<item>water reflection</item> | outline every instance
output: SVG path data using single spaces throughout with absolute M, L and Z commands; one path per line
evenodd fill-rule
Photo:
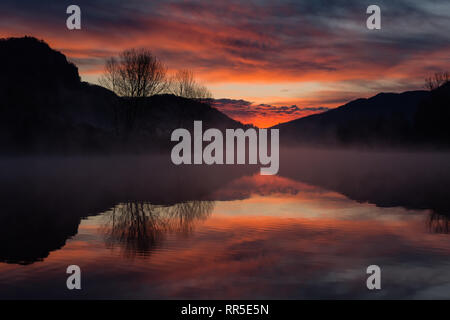
M 124 249 L 126 256 L 131 257 L 137 255 L 141 255 L 146 256 L 166 238 L 167 234 L 175 233 L 186 237 L 193 232 L 196 224 L 207 219 L 211 214 L 214 207 L 214 202 L 210 201 L 192 201 L 180 203 L 169 206 L 154 205 L 150 203 L 134 201 L 120 204 L 116 206 L 111 210 L 102 215 L 105 221 L 99 230 L 104 236 L 106 245 L 111 248 L 118 245 Z
M 341 193 L 351 199 L 361 202 L 369 202 L 381 207 L 394 207 L 399 206 L 410 209 L 429 209 L 434 212 L 443 215 L 450 216 L 450 153 L 426 152 L 385 152 L 342 150 L 300 149 L 287 149 L 280 154 L 280 175 L 298 181 L 310 184 Z
M 360 153 L 339 150 L 298 152 L 281 156 L 280 176 L 259 176 L 257 167 L 175 167 L 163 156 L 121 158 L 57 159 L 12 159 L 0 161 L 0 263 L 0 288 L 0 298 L 73 297 L 63 286 L 66 266 L 74 263 L 81 266 L 88 284 L 83 290 L 84 298 L 246 298 L 374 298 L 364 287 L 366 265 L 379 264 L 383 269 L 384 283 L 390 285 L 376 297 L 403 298 L 447 298 L 450 287 L 450 241 L 448 237 L 450 204 L 450 156 L 446 154 L 419 154 Z
M 169 155 L 148 155 L 144 156 L 88 157 L 54 157 L 12 158 L 0 159 L 0 262 L 29 264 L 46 259 L 51 251 L 62 249 L 65 245 L 67 240 L 76 235 L 81 220 L 86 217 L 96 215 L 115 207 L 119 204 L 131 202 L 150 203 L 161 206 L 178 206 L 178 213 L 183 213 L 182 221 L 189 220 L 190 215 L 182 210 L 187 207 L 181 203 L 192 203 L 192 201 L 213 201 L 211 194 L 231 181 L 256 171 L 257 167 L 246 166 L 230 167 L 213 167 L 203 166 L 179 167 L 172 165 Z M 201 211 L 194 205 L 191 209 L 197 213 Z
M 441 234 L 447 234 L 449 233 L 450 221 L 450 216 L 445 215 L 434 212 L 430 212 L 428 220 L 428 225 L 430 232 Z

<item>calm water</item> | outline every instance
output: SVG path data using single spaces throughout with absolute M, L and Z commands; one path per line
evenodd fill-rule
M 296 150 L 285 153 L 279 176 L 260 176 L 257 168 L 173 168 L 164 156 L 104 159 L 100 158 L 81 159 L 7 159 L 2 161 L 2 210 L 0 217 L 0 298 L 83 298 L 214 299 L 389 298 L 450 298 L 450 255 L 449 214 L 450 156 L 446 154 L 378 153 L 365 152 Z M 375 292 L 366 289 L 366 267 L 372 264 L 380 265 L 382 272 L 382 290 Z M 82 291 L 66 290 L 66 267 L 73 264 L 80 266 L 82 273 Z

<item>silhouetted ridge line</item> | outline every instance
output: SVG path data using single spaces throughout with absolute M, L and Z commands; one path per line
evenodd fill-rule
M 192 99 L 181 98 L 171 95 L 160 95 L 144 98 L 121 98 L 108 89 L 81 81 L 77 67 L 66 59 L 63 54 L 50 48 L 45 42 L 31 37 L 0 39 L 0 146 L 3 153 L 103 153 L 144 152 L 158 150 L 170 151 L 170 135 L 173 130 L 180 127 L 191 128 L 195 119 L 203 121 L 204 127 L 227 128 L 236 128 L 244 126 L 208 105 Z
M 1 80 L 10 80 L 2 83 L 2 87 L 6 86 L 13 89 L 21 87 L 55 85 L 75 85 L 80 83 L 80 77 L 78 73 L 78 68 L 72 63 L 68 62 L 66 58 L 61 52 L 53 50 L 44 41 L 31 37 L 25 37 L 23 38 L 16 38 L 0 39 L 0 67 L 2 71 Z M 7 74 L 8 78 L 4 79 Z
M 272 128 L 280 128 L 280 138 L 283 143 L 290 145 L 296 144 L 313 145 L 378 147 L 441 147 L 448 148 L 450 144 L 450 128 L 446 122 L 449 117 L 450 95 L 449 83 L 431 91 L 409 91 L 401 93 L 380 93 L 368 99 L 357 99 L 339 107 L 320 114 L 313 115 L 277 125 Z

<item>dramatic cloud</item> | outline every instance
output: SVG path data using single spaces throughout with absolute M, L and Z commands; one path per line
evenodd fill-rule
M 238 119 L 246 124 L 253 124 L 262 128 L 269 127 L 277 124 L 313 114 L 323 112 L 329 110 L 329 108 L 323 107 L 309 107 L 301 108 L 295 105 L 287 106 L 277 106 L 266 104 L 254 104 L 251 102 L 245 100 L 221 99 L 216 99 L 211 102 L 212 106 L 223 112 L 232 118 Z
M 102 70 L 105 58 L 131 47 L 147 47 L 164 60 L 171 69 L 190 68 L 211 88 L 216 97 L 243 99 L 279 106 L 293 105 L 334 107 L 343 103 L 342 99 L 375 94 L 379 91 L 395 91 L 401 89 L 417 89 L 422 86 L 424 78 L 435 71 L 450 69 L 450 3 L 446 0 L 423 1 L 419 0 L 377 0 L 382 12 L 382 30 L 370 30 L 366 28 L 366 8 L 373 2 L 362 0 L 271 1 L 267 0 L 246 1 L 224 0 L 210 1 L 202 0 L 130 1 L 82 0 L 76 1 L 82 11 L 82 30 L 68 31 L 65 25 L 67 6 L 73 3 L 67 1 L 3 0 L 0 4 L 0 37 L 32 35 L 45 40 L 52 46 L 60 50 L 79 66 L 83 79 L 95 82 Z M 257 93 L 254 85 L 261 85 Z

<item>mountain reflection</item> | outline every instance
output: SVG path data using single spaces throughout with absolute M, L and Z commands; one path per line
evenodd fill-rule
M 214 201 L 192 201 L 179 203 L 168 206 L 155 205 L 150 203 L 135 201 L 133 202 L 121 203 L 103 215 L 106 221 L 100 229 L 100 231 L 104 236 L 105 241 L 108 247 L 112 248 L 116 246 L 123 248 L 127 256 L 142 255 L 148 255 L 156 247 L 161 244 L 168 234 L 174 234 L 187 236 L 193 232 L 196 224 L 207 219 L 212 213 L 214 206 Z
M 450 217 L 450 154 L 445 152 L 389 152 L 385 151 L 373 152 L 349 150 L 301 149 L 287 149 L 282 152 L 279 175 L 290 179 L 337 192 L 351 199 L 361 203 L 367 202 L 383 208 L 400 207 L 415 210 L 427 210 L 431 213 L 428 219 L 429 231 L 435 233 L 448 233 L 448 221 Z
M 230 167 L 198 166 L 189 167 L 173 166 L 169 155 L 150 155 L 102 157 L 66 157 L 0 158 L 0 262 L 15 264 L 29 264 L 46 259 L 52 251 L 57 251 L 64 247 L 69 239 L 77 234 L 80 221 L 88 216 L 95 216 L 114 208 L 116 223 L 111 236 L 118 244 L 118 239 L 142 239 L 141 251 L 145 251 L 145 244 L 152 248 L 151 241 L 145 241 L 154 237 L 153 243 L 158 243 L 158 232 L 176 230 L 181 234 L 193 229 L 195 222 L 207 217 L 213 205 L 199 200 L 212 201 L 211 193 L 238 178 L 253 173 L 257 169 L 248 166 Z M 151 214 L 147 212 L 148 218 L 136 209 L 131 210 L 120 209 L 118 204 L 128 203 L 130 199 L 142 201 L 140 206 L 147 211 L 152 207 Z M 120 230 L 130 232 L 119 237 Z M 139 224 L 145 217 L 146 225 Z
M 279 176 L 262 176 L 253 168 L 229 167 L 171 167 L 163 157 L 76 159 L 48 159 L 4 161 L 6 170 L 0 170 L 0 292 L 0 298 L 54 298 L 75 297 L 63 284 L 67 265 L 78 264 L 86 278 L 83 294 L 88 298 L 204 299 L 337 298 L 372 298 L 366 287 L 365 270 L 370 263 L 384 266 L 385 298 L 448 298 L 447 286 L 442 289 L 443 278 L 448 284 L 450 265 L 449 220 L 450 154 L 420 154 L 360 153 L 344 151 L 310 151 L 282 157 Z
M 68 240 L 77 234 L 80 220 L 106 212 L 102 230 L 107 246 L 124 248 L 127 253 L 149 253 L 171 233 L 181 236 L 190 234 L 196 225 L 210 215 L 215 201 L 227 202 L 246 199 L 255 195 L 266 198 L 275 193 L 301 196 L 307 201 L 324 202 L 325 191 L 333 191 L 342 195 L 342 201 L 353 200 L 359 203 L 370 203 L 382 208 L 401 207 L 413 210 L 427 210 L 429 217 L 422 227 L 433 233 L 448 234 L 450 214 L 450 154 L 433 152 L 424 153 L 359 152 L 348 150 L 281 150 L 280 174 L 276 177 L 260 176 L 257 167 L 245 166 L 173 166 L 168 155 L 158 155 L 119 157 L 68 157 L 0 158 L 0 261 L 15 264 L 29 264 L 46 259 L 51 252 L 63 248 Z M 287 206 L 288 202 L 280 202 L 275 209 L 281 212 Z M 248 214 L 250 208 L 242 208 L 241 214 Z M 258 207 L 260 211 L 266 209 L 263 205 Z

